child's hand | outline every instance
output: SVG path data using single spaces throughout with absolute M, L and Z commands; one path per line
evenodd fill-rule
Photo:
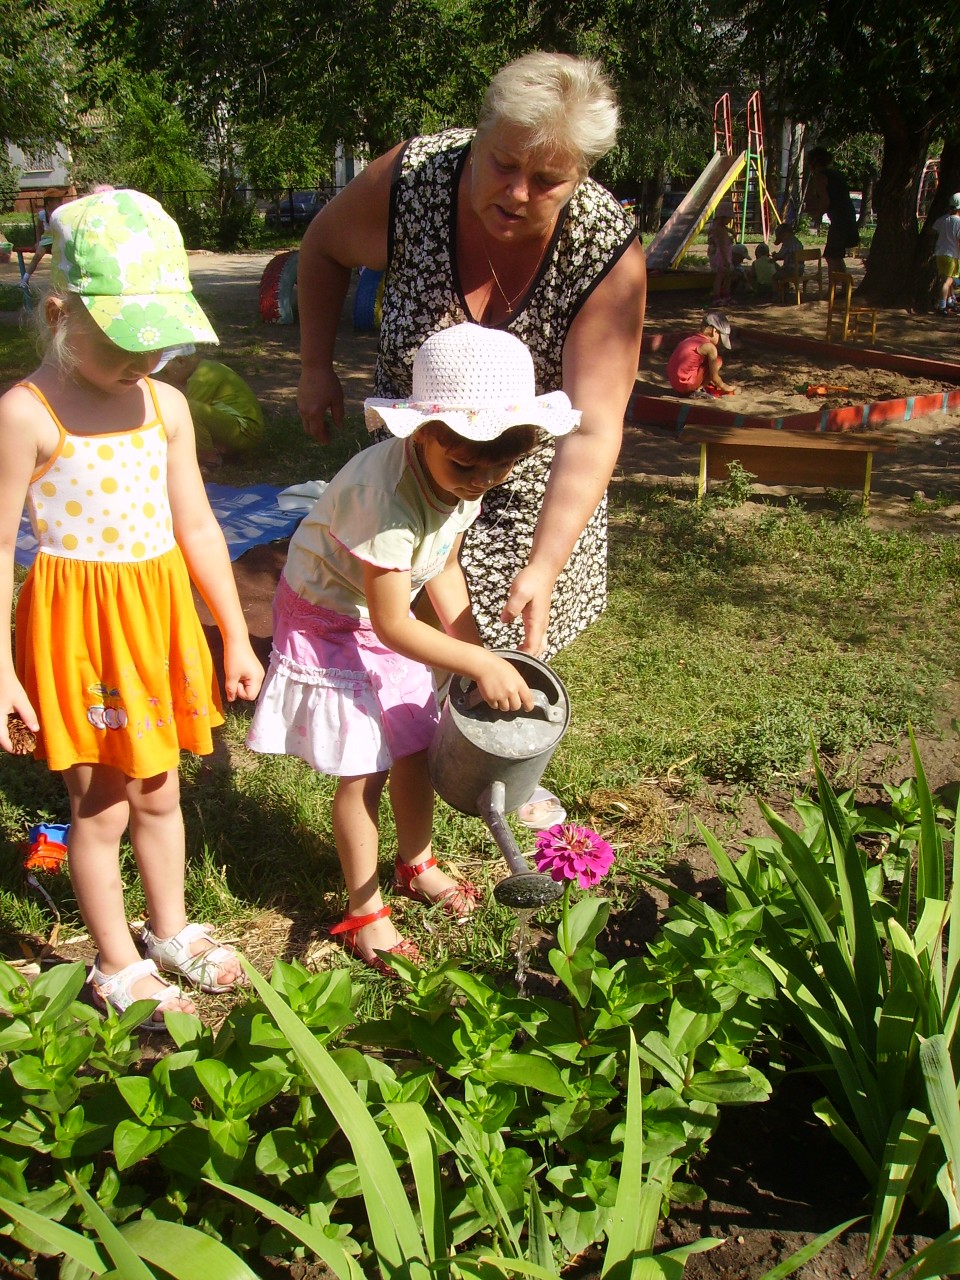
M 225 645 L 224 662 L 224 686 L 228 701 L 232 703 L 238 697 L 246 701 L 252 701 L 256 699 L 264 678 L 264 669 L 248 641 L 244 643 Z
M 535 708 L 531 691 L 515 667 L 508 661 L 487 652 L 484 672 L 475 679 L 482 698 L 494 709 L 504 711 L 516 711 L 522 708 L 530 712 Z
M 4 682 L 0 686 L 0 749 L 9 754 L 21 754 L 11 738 L 8 721 L 9 715 L 16 715 L 21 719 L 28 730 L 35 734 L 39 731 L 39 723 L 35 712 L 22 686 L 15 678 L 11 678 L 10 683 Z

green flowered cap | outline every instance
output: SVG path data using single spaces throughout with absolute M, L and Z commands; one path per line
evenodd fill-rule
M 129 352 L 142 352 L 195 343 L 218 343 L 218 338 L 191 291 L 187 259 L 178 225 L 154 199 L 133 189 L 93 194 L 60 206 L 51 217 L 52 242 L 50 278 L 53 289 L 80 295 L 89 314 L 112 342 Z

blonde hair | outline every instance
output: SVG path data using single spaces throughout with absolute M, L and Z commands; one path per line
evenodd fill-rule
M 62 377 L 68 375 L 76 368 L 76 354 L 71 338 L 76 325 L 77 312 L 86 312 L 77 294 L 50 290 L 43 296 L 34 312 L 34 321 L 38 346 L 45 362 L 52 363 Z M 48 307 L 52 304 L 59 312 L 58 323 L 52 324 L 48 318 Z
M 531 150 L 571 155 L 582 177 L 614 145 L 619 121 L 619 111 L 615 91 L 599 63 L 593 60 L 539 51 L 522 56 L 500 70 L 488 86 L 479 114 L 477 136 L 482 137 L 500 125 L 513 126 L 527 133 Z

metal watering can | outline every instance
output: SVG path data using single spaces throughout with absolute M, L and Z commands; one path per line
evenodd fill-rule
M 570 708 L 566 689 L 553 671 L 542 662 L 520 652 L 496 650 L 519 671 L 530 688 L 536 704 L 533 711 L 502 712 L 489 707 L 480 696 L 476 683 L 466 677 L 454 677 L 428 755 L 429 771 L 437 794 L 457 811 L 483 817 L 512 874 L 495 886 L 494 897 L 502 904 L 515 909 L 530 909 L 545 905 L 562 894 L 562 886 L 546 875 L 534 871 L 522 856 L 504 815 L 528 802 L 569 724 Z

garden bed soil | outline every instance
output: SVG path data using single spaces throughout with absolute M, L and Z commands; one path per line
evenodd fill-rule
M 813 1086 L 798 1077 L 781 1082 L 767 1104 L 726 1109 L 708 1155 L 691 1174 L 708 1194 L 703 1205 L 675 1212 L 661 1230 L 664 1248 L 708 1234 L 724 1240 L 722 1247 L 688 1261 L 685 1280 L 754 1280 L 814 1236 L 867 1211 L 862 1180 L 844 1152 L 812 1116 Z M 738 389 L 736 400 L 716 402 L 742 413 L 806 412 L 812 403 L 796 388 L 823 383 L 851 388 L 826 404 L 913 395 L 936 384 L 854 366 L 815 363 L 808 357 L 750 344 L 752 326 L 822 338 L 826 304 L 811 302 L 797 306 L 746 306 L 729 310 L 738 347 L 726 356 L 725 374 Z M 222 358 L 245 375 L 270 414 L 294 414 L 298 364 L 296 327 L 262 326 L 250 337 L 257 312 L 257 285 L 269 255 L 191 255 L 196 293 L 215 306 Z M 897 454 L 876 460 L 869 522 L 876 527 L 917 526 L 917 494 L 940 501 L 922 516 L 925 527 L 957 533 L 960 516 L 960 413 L 954 412 L 884 426 L 899 440 Z M 735 819 L 730 819 L 731 790 L 717 785 L 692 798 L 679 795 L 674 780 L 666 778 L 622 798 L 617 812 L 655 837 L 657 825 L 681 835 L 692 832 L 697 818 L 719 833 L 729 851 L 736 854 L 747 836 L 768 833 L 758 807 L 749 797 L 736 796 Z M 690 487 L 695 485 L 696 447 L 681 445 L 674 431 L 633 424 L 628 426 L 613 488 L 634 482 Z M 271 599 L 287 548 L 281 543 L 254 548 L 233 565 L 254 643 L 263 657 L 269 652 Z M 960 323 L 900 311 L 880 310 L 876 348 L 950 360 L 958 357 Z M 265 967 L 276 955 L 297 956 L 321 947 L 316 928 L 267 911 L 238 939 L 254 962 Z M 376 335 L 354 333 L 346 307 L 337 352 L 348 413 L 358 413 L 371 387 Z M 936 729 L 919 743 L 931 787 L 957 788 L 960 759 L 950 720 L 960 718 L 960 685 L 953 683 Z M 612 918 L 600 944 L 609 956 L 637 954 L 658 928 L 666 898 L 643 892 L 631 910 Z M 899 781 L 914 772 L 905 742 L 895 750 L 881 743 L 862 752 L 853 775 L 860 801 L 881 801 L 883 781 Z M 865 1276 L 863 1229 L 853 1229 L 797 1273 L 802 1280 Z M 647 330 L 695 331 L 703 312 L 703 297 L 668 293 L 650 295 Z M 707 851 L 698 846 L 663 874 L 679 886 L 708 898 L 720 891 Z M 941 1225 L 904 1220 L 881 1278 L 922 1245 Z M 663 353 L 644 354 L 638 380 L 646 392 L 667 395 Z M 199 997 L 204 1018 L 216 1022 L 227 1007 L 221 997 Z M 320 1280 L 324 1269 L 296 1263 L 290 1271 L 293 1280 Z M 595 1275 L 598 1261 L 588 1253 L 571 1268 L 571 1274 Z M 66 959 L 89 958 L 89 943 L 56 948 Z M 767 796 L 771 805 L 787 818 L 790 796 Z M 759 491 L 774 500 L 790 491 L 770 486 Z M 534 969 L 549 968 L 534 950 Z

